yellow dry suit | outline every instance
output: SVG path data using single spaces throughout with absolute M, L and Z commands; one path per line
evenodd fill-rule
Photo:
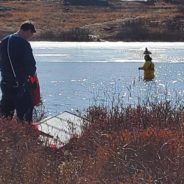
M 155 75 L 154 74 L 155 69 L 154 68 L 154 63 L 150 60 L 146 61 L 145 61 L 144 65 L 138 69 L 144 70 L 144 80 L 148 80 L 146 81 L 154 79 Z

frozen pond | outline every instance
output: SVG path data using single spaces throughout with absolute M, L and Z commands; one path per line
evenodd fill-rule
M 168 99 L 172 99 L 177 97 L 183 99 L 184 93 L 184 43 L 136 42 L 107 42 L 93 43 L 47 42 L 32 42 L 33 51 L 37 62 L 38 74 L 42 91 L 42 95 L 46 109 L 51 114 L 55 114 L 67 110 L 69 111 L 82 110 L 95 103 L 110 103 L 113 96 L 117 96 L 127 104 L 135 104 L 141 99 L 145 99 L 145 96 L 149 96 L 159 100 L 167 96 Z M 139 72 L 137 68 L 143 64 L 143 52 L 146 46 L 150 50 L 151 50 L 156 69 L 156 77 L 153 82 L 145 83 L 142 79 L 143 72 Z

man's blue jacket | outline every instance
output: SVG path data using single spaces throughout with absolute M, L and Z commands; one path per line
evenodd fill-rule
M 30 43 L 16 34 L 14 34 L 10 36 L 7 36 L 1 40 L 0 45 L 0 65 L 1 75 L 2 81 L 4 81 L 8 83 L 14 83 L 15 81 L 15 77 L 14 77 L 7 51 L 8 39 L 10 39 L 9 42 L 9 53 L 12 63 L 17 79 L 16 79 L 19 84 L 24 84 L 27 80 L 29 75 L 34 75 L 36 71 L 36 63 L 33 55 L 32 50 Z

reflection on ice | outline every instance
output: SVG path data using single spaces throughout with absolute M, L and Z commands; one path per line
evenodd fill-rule
M 164 62 L 179 63 L 184 62 L 184 43 L 175 43 L 165 42 L 167 43 L 159 42 L 32 42 L 33 50 L 38 61 L 41 62 L 141 62 L 143 57 L 142 53 L 147 46 L 152 52 L 154 62 Z

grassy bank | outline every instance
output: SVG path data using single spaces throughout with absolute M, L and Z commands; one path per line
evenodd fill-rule
M 1 143 L 0 156 L 1 160 L 0 171 L 0 184 L 11 183 L 18 184 L 22 183 L 27 184 L 31 183 L 50 184 L 71 184 L 75 183 L 80 184 L 107 183 L 111 184 L 116 183 L 134 184 L 151 183 L 184 183 L 184 177 L 183 173 L 184 165 L 184 135 L 183 137 L 184 113 L 183 104 L 174 107 L 170 105 L 170 101 L 165 103 L 153 104 L 146 106 L 129 107 L 115 106 L 109 109 L 105 107 L 99 106 L 90 107 L 87 111 L 86 116 L 89 120 L 90 124 L 85 124 L 83 128 L 83 132 L 81 137 L 71 139 L 69 143 L 62 148 L 57 150 L 52 148 L 44 148 L 39 142 L 34 132 L 30 130 L 29 126 L 22 126 L 14 121 L 10 122 L 6 122 L 1 120 L 0 124 L 1 136 Z
M 114 0 L 109 0 L 109 6 L 105 7 L 91 6 L 64 6 L 62 1 L 0 1 L 0 15 L 1 19 L 0 24 L 1 29 L 0 32 L 0 38 L 7 34 L 14 32 L 18 29 L 21 22 L 28 19 L 35 22 L 37 29 L 37 33 L 34 39 L 37 40 L 66 41 L 95 41 L 99 40 L 118 41 L 184 41 L 183 32 L 184 26 L 183 22 L 184 12 L 183 14 L 184 5 L 180 3 L 173 4 L 169 3 L 159 2 L 154 4 L 133 2 L 122 2 Z M 88 35 L 94 35 L 91 37 Z
M 46 149 L 42 147 L 38 141 L 36 132 L 29 126 L 27 126 L 17 123 L 15 120 L 11 121 L 0 120 L 0 146 L 1 144 L 0 151 L 0 184 L 35 184 L 42 183 L 46 184 L 53 183 L 57 183 L 58 178 L 57 178 L 59 171 L 57 170 L 58 162 L 57 164 L 58 159 L 52 154 L 51 150 Z

